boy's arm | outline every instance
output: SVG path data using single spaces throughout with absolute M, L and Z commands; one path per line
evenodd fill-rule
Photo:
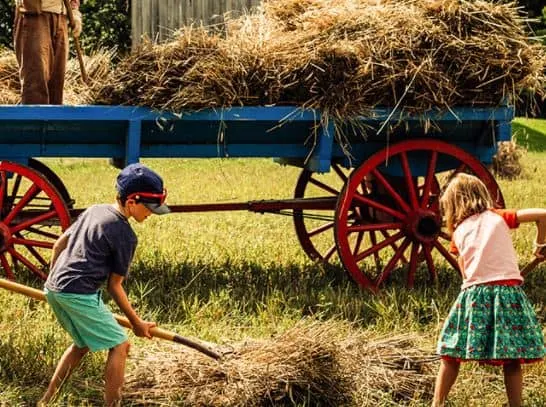
M 52 249 L 52 253 L 50 263 L 50 270 L 52 269 L 58 258 L 58 257 L 63 250 L 67 247 L 68 239 L 68 235 L 64 232 L 55 242 Z
M 517 211 L 516 215 L 519 222 L 535 222 L 537 227 L 537 233 L 535 241 L 535 255 L 540 258 L 544 258 L 544 252 L 546 252 L 545 246 L 540 246 L 546 244 L 546 209 L 538 208 L 531 208 L 529 209 L 522 209 Z
M 119 307 L 129 320 L 133 328 L 132 329 L 137 336 L 151 338 L 152 336 L 150 332 L 151 328 L 156 326 L 155 323 L 142 320 L 134 310 L 129 301 L 122 284 L 124 277 L 115 273 L 111 273 L 108 282 L 108 291 L 111 296 Z

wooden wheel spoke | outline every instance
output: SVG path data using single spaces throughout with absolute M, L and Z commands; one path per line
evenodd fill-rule
M 403 151 L 400 155 L 401 157 L 401 161 L 405 179 L 406 181 L 407 189 L 409 192 L 410 201 L 412 208 L 418 208 L 419 206 L 413 178 L 408 160 L 407 153 Z
M 399 249 L 387 264 L 377 280 L 376 285 L 377 288 L 389 277 L 397 263 L 402 257 L 404 252 L 410 243 L 410 240 L 407 238 L 405 238 L 401 245 Z
M 384 212 L 399 219 L 404 219 L 406 216 L 402 213 L 393 209 L 362 195 L 355 194 L 353 198 L 367 205 L 376 209 Z
M 55 210 L 51 210 L 26 221 L 16 225 L 11 229 L 13 233 L 26 229 L 30 226 L 34 225 L 57 216 L 57 212 Z
M 409 206 L 395 190 L 391 184 L 377 169 L 373 169 L 371 172 L 374 176 L 383 186 L 395 200 L 400 207 L 405 211 L 408 212 L 411 210 Z
M 311 177 L 308 182 L 334 195 L 339 195 L 339 191 L 327 185 L 322 182 L 315 179 L 316 178 Z
M 359 251 L 364 237 L 364 233 L 362 232 L 360 232 L 357 237 L 353 251 L 353 254 L 356 255 Z
M 39 241 L 37 240 L 21 238 L 17 237 L 12 239 L 13 243 L 16 244 L 23 245 L 29 247 L 36 247 L 52 249 L 54 243 L 52 242 Z
M 454 268 L 458 271 L 460 271 L 459 265 L 458 264 L 456 260 L 441 243 L 440 243 L 436 241 L 433 244 L 434 246 L 443 256 L 451 265 Z
M 14 184 L 13 182 L 13 187 L 11 195 L 11 201 L 12 203 L 15 202 L 20 185 L 22 177 L 20 174 L 16 174 Z
M 424 209 L 429 205 L 429 197 L 431 193 L 432 189 L 433 182 L 435 181 L 435 174 L 438 156 L 437 151 L 432 151 L 430 160 L 428 166 L 426 175 L 423 187 L 423 190 L 421 198 L 421 202 L 420 206 Z
M 327 251 L 324 256 L 324 260 L 328 262 L 333 255 L 336 252 L 337 248 L 335 244 L 333 244 Z
M 17 204 L 12 209 L 9 213 L 4 220 L 5 225 L 9 225 L 11 222 L 24 206 L 25 206 L 41 191 L 36 184 L 32 184 Z
M 437 275 L 436 269 L 432 258 L 431 251 L 431 247 L 428 245 L 422 245 L 426 263 L 430 274 L 431 275 L 431 279 L 436 279 Z
M 396 229 L 401 229 L 403 225 L 402 223 L 370 223 L 368 224 L 361 224 L 354 226 L 348 227 L 349 233 L 369 231 L 389 230 Z
M 60 235 L 32 227 L 28 227 L 24 230 L 30 231 L 29 232 L 43 236 L 51 239 L 56 240 L 60 237 Z
M 8 250 L 12 256 L 18 260 L 22 263 L 34 273 L 44 280 L 47 279 L 47 275 L 41 271 L 38 267 L 17 251 L 12 247 L 11 246 Z
M 340 164 L 332 164 L 332 167 L 336 173 L 343 182 L 344 183 L 346 182 L 348 177 L 347 176 L 343 171 L 339 165 Z
M 376 268 L 378 268 L 379 269 L 381 265 L 381 260 L 378 252 L 375 252 L 373 253 L 376 266 Z M 370 239 L 372 243 L 372 247 L 377 245 L 377 240 L 376 233 L 375 231 L 371 231 L 370 234 Z
M 414 242 L 412 245 L 407 279 L 407 285 L 411 288 L 413 288 L 414 284 L 415 275 L 417 267 L 418 261 L 419 244 Z
M 369 256 L 369 255 L 379 251 L 384 248 L 391 245 L 402 238 L 404 233 L 400 232 L 387 238 L 381 242 L 368 249 L 357 255 L 355 255 L 355 259 L 357 262 Z
M 334 222 L 329 222 L 308 232 L 309 237 L 311 237 L 324 232 L 334 227 Z
M 3 212 L 4 200 L 7 195 L 7 181 L 8 183 L 7 175 L 5 171 L 1 171 L 0 176 L 0 183 L 1 181 L 0 190 L 0 213 L 2 213 Z
M 1 253 L 0 256 L 0 263 L 5 272 L 7 278 L 11 280 L 15 279 L 13 274 L 12 269 L 4 253 Z
M 385 230 L 380 230 L 381 234 L 385 237 L 383 238 L 388 238 L 392 236 Z M 398 249 L 398 247 L 396 243 L 392 243 L 391 246 L 394 251 L 397 251 Z M 407 263 L 407 258 L 406 260 L 405 256 L 402 256 L 402 261 L 405 263 Z

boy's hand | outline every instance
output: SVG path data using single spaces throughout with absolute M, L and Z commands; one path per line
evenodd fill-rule
M 139 337 L 145 337 L 151 339 L 152 335 L 150 331 L 151 328 L 156 327 L 156 323 L 142 320 L 138 320 L 140 321 L 134 324 L 133 325 L 133 332 Z
M 543 261 L 546 260 L 546 247 L 536 247 L 534 253 L 535 257 Z

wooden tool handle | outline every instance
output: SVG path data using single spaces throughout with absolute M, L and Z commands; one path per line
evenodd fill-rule
M 545 261 L 545 259 L 543 259 L 535 258 L 521 270 L 521 275 L 524 276 L 537 267 L 540 263 Z M 541 251 L 542 254 L 546 254 L 546 248 L 542 248 Z
M 181 336 L 173 332 L 156 327 L 150 329 L 151 336 L 182 344 L 198 351 L 208 356 L 217 360 L 221 359 L 222 355 L 219 353 L 214 351 L 202 344 L 187 338 Z M 0 287 L 10 291 L 22 294 L 41 301 L 46 301 L 44 292 L 12 281 L 0 278 Z M 114 316 L 119 324 L 127 328 L 132 329 L 132 325 L 128 319 L 122 316 L 114 314 Z
M 85 66 L 83 59 L 83 55 L 79 41 L 79 38 L 73 35 L 74 43 L 81 72 L 82 80 L 87 84 L 89 83 L 89 79 L 86 71 Z M 70 0 L 64 0 L 65 7 L 67 11 L 67 15 L 69 23 L 72 28 L 74 27 L 74 15 L 70 4 Z

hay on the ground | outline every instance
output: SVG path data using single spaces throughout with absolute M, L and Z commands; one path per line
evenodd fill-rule
M 512 180 L 519 178 L 523 175 L 523 168 L 520 160 L 524 155 L 526 150 L 512 141 L 508 141 L 499 143 L 496 155 L 493 158 L 493 172 L 498 176 L 505 179 Z
M 437 359 L 419 348 L 418 338 L 410 335 L 393 336 L 377 339 L 353 330 L 348 330 L 346 324 L 332 322 L 324 323 L 315 322 L 310 324 L 299 324 L 277 337 L 267 340 L 255 340 L 233 345 L 234 354 L 219 363 L 195 352 L 173 345 L 144 350 L 134 371 L 129 375 L 124 393 L 127 400 L 137 405 L 150 405 L 180 401 L 189 406 L 224 406 L 307 405 L 338 406 L 377 402 L 388 397 L 401 404 L 417 397 L 429 399 L 434 378 L 431 362 Z

